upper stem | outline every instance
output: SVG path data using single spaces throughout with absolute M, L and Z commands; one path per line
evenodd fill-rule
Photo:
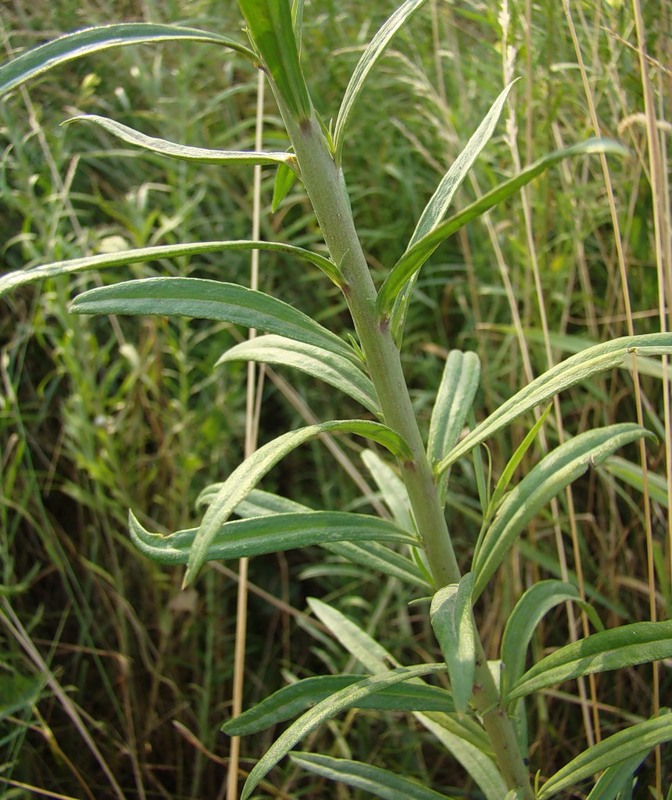
M 381 320 L 376 310 L 376 290 L 355 227 L 344 183 L 315 114 L 299 123 L 283 112 L 284 118 L 301 172 L 301 176 L 332 258 L 339 267 L 344 278 L 343 289 L 378 398 L 385 423 L 403 437 L 412 452 L 412 458 L 399 463 L 402 478 L 407 490 L 417 528 L 436 589 L 460 580 L 461 574 L 449 533 L 442 505 L 411 401 L 401 363 L 400 353 L 393 339 L 388 322 Z M 478 638 L 473 701 L 491 741 L 501 773 L 509 788 L 517 790 L 521 800 L 533 800 L 534 794 L 511 721 L 503 709 L 499 692 L 490 672 L 481 642 Z

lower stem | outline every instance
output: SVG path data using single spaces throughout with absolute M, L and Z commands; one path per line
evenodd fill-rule
M 344 278 L 343 290 L 358 334 L 370 376 L 377 393 L 385 424 L 402 436 L 411 449 L 412 458 L 399 464 L 435 588 L 459 582 L 461 575 L 431 466 L 428 460 L 406 383 L 399 352 L 387 322 L 381 320 L 376 309 L 376 290 L 357 235 L 346 191 L 319 124 L 315 117 L 298 124 L 287 114 L 283 112 L 303 180 L 332 258 L 339 266 Z M 492 744 L 500 771 L 509 789 L 517 790 L 520 800 L 533 800 L 534 794 L 511 721 L 502 707 L 499 691 L 489 669 L 481 642 L 477 635 L 477 650 L 473 702 Z

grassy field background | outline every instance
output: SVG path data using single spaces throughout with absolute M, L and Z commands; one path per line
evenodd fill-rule
M 181 319 L 83 318 L 67 314 L 69 301 L 82 289 L 138 275 L 177 274 L 249 282 L 249 258 L 228 254 L 52 280 L 16 292 L 0 304 L 0 797 L 222 798 L 229 744 L 218 728 L 230 714 L 237 564 L 211 565 L 192 590 L 180 592 L 181 571 L 156 567 L 133 550 L 125 526 L 129 507 L 153 530 L 177 530 L 196 522 L 195 499 L 204 486 L 227 475 L 241 460 L 245 422 L 245 366 L 214 367 L 220 354 L 245 334 L 234 327 Z M 672 325 L 672 234 L 669 187 L 672 9 L 666 1 L 631 2 L 491 2 L 435 0 L 419 12 L 374 72 L 351 129 L 343 160 L 358 227 L 377 281 L 402 253 L 427 199 L 505 83 L 519 76 L 502 123 L 456 200 L 459 207 L 549 151 L 600 134 L 619 140 L 630 152 L 624 159 L 592 157 L 565 162 L 445 245 L 422 270 L 405 337 L 405 359 L 418 414 L 426 422 L 446 352 L 454 347 L 478 351 L 484 369 L 475 414 L 479 419 L 549 365 L 586 346 L 627 334 L 659 331 Z M 3 271 L 113 249 L 185 241 L 249 238 L 252 206 L 251 169 L 196 166 L 145 155 L 88 126 L 59 124 L 77 113 L 103 114 L 149 134 L 201 147 L 253 149 L 257 78 L 249 66 L 206 45 L 130 47 L 76 61 L 16 92 L 0 105 L 0 237 Z M 660 439 L 644 453 L 636 446 L 589 474 L 533 525 L 478 607 L 485 641 L 495 656 L 506 615 L 526 586 L 542 577 L 573 575 L 607 625 L 671 616 L 672 588 L 669 385 L 659 362 L 611 373 L 562 395 L 523 470 L 560 439 L 598 425 L 641 419 Z M 343 671 L 347 659 L 306 610 L 309 595 L 334 603 L 410 663 L 438 653 L 425 615 L 399 583 L 314 550 L 252 560 L 245 706 L 253 704 L 292 677 Z M 587 686 L 566 685 L 540 696 L 533 710 L 531 765 L 546 777 L 586 745 L 672 702 L 672 664 L 602 674 Z M 242 25 L 235 4 L 208 0 L 47 2 L 15 0 L 0 7 L 4 56 L 84 25 L 123 20 L 171 21 L 237 35 Z M 444 791 L 479 797 L 450 759 L 407 717 L 351 711 L 308 742 L 314 750 L 393 766 Z M 358 54 L 396 4 L 306 0 L 303 56 L 310 88 L 324 118 L 334 116 Z M 262 486 L 317 508 L 371 508 L 358 444 L 340 442 L 361 480 L 356 484 L 320 444 L 294 453 Z M 309 419 L 347 418 L 359 410 L 307 378 L 284 372 L 266 377 L 259 436 L 262 442 Z M 321 275 L 282 256 L 264 255 L 259 285 L 341 332 L 350 325 L 337 292 Z M 262 237 L 319 248 L 320 234 L 299 187 L 272 214 L 273 170 L 262 173 Z M 462 563 L 467 562 L 480 526 L 478 495 L 471 461 L 458 464 L 451 479 L 450 522 Z M 285 763 L 272 776 L 269 797 L 358 798 L 364 794 L 320 782 Z M 634 797 L 648 798 L 672 783 L 672 750 L 644 764 Z M 583 631 L 562 609 L 548 619 L 534 645 L 537 656 Z M 488 445 L 496 477 L 533 422 L 525 417 Z M 248 770 L 271 740 L 272 731 L 242 742 L 242 768 Z M 266 100 L 265 145 L 284 149 L 275 106 Z

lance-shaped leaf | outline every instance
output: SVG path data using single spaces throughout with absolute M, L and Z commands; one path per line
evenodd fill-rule
M 281 101 L 287 108 L 295 121 L 300 122 L 309 119 L 312 113 L 312 105 L 301 67 L 290 7 L 287 0 L 239 0 L 239 4 L 248 26 L 250 37 L 257 50 L 277 89 Z
M 89 28 L 65 35 L 23 53 L 0 67 L 0 95 L 61 64 L 88 54 L 97 52 L 110 48 L 133 44 L 145 44 L 164 41 L 194 41 L 215 44 L 229 48 L 253 60 L 256 56 L 250 49 L 229 37 L 196 29 L 164 24 L 146 23 L 123 23 Z
M 541 581 L 528 588 L 516 604 L 507 621 L 502 639 L 501 652 L 501 659 L 503 663 L 503 670 L 501 678 L 501 692 L 506 693 L 509 687 L 518 681 L 524 672 L 527 649 L 537 626 L 550 610 L 561 603 L 574 602 L 582 606 L 598 629 L 603 627 L 594 609 L 590 604 L 583 601 L 576 587 L 563 581 L 549 579 Z
M 411 531 L 415 530 L 411 512 L 411 505 L 407 490 L 403 482 L 390 466 L 385 463 L 373 450 L 365 450 L 361 457 L 379 489 L 383 499 L 397 524 L 404 529 Z
M 219 360 L 218 364 L 239 360 L 258 362 L 292 367 L 326 382 L 353 398 L 374 414 L 380 416 L 380 410 L 374 387 L 369 378 L 353 362 L 356 358 L 353 351 L 350 353 L 354 360 L 349 360 L 340 354 L 328 350 L 321 346 L 299 341 L 276 335 L 265 335 L 244 341 L 228 350 Z
M 648 753 L 644 752 L 638 754 L 610 767 L 603 772 L 588 796 L 585 800 L 613 800 L 631 798 L 631 794 L 620 794 L 627 788 L 632 788 L 634 774 Z
M 363 373 L 353 365 L 361 362 L 347 343 L 296 308 L 270 295 L 235 284 L 204 279 L 172 277 L 161 277 L 132 280 L 90 290 L 79 295 L 70 306 L 72 313 L 182 316 L 233 323 L 274 333 L 328 351 L 364 377 Z
M 75 122 L 84 122 L 96 124 L 123 141 L 148 151 L 180 160 L 199 163 L 225 165 L 231 163 L 256 165 L 277 164 L 294 167 L 296 160 L 293 154 L 285 152 L 223 151 L 184 145 L 167 140 L 150 136 L 113 120 L 97 115 L 79 115 L 65 121 L 65 124 Z
M 578 145 L 554 152 L 536 162 L 513 178 L 496 187 L 481 198 L 437 226 L 406 251 L 395 265 L 381 287 L 378 297 L 378 308 L 382 318 L 389 318 L 396 299 L 405 284 L 421 267 L 438 247 L 449 237 L 465 225 L 514 194 L 554 164 L 570 156 L 595 153 L 613 153 L 624 155 L 627 151 L 617 143 L 607 140 L 592 139 Z
M 321 545 L 327 550 L 354 563 L 362 565 L 370 572 L 379 572 L 399 579 L 427 593 L 430 589 L 430 585 L 425 575 L 415 563 L 403 555 L 376 541 L 357 543 L 344 541 L 332 544 L 326 543 Z
M 338 420 L 313 425 L 285 433 L 260 448 L 243 462 L 226 480 L 206 511 L 191 548 L 184 581 L 185 586 L 192 582 L 208 556 L 208 552 L 222 525 L 226 522 L 237 506 L 249 493 L 269 470 L 297 447 L 324 433 L 347 433 L 361 436 L 376 441 L 389 449 L 398 458 L 411 458 L 410 448 L 398 434 L 383 424 L 362 420 Z
M 104 253 L 42 265 L 23 270 L 19 270 L 0 276 L 0 297 L 15 288 L 42 279 L 67 274 L 73 274 L 93 269 L 104 269 L 139 263 L 237 250 L 256 250 L 286 253 L 308 261 L 318 267 L 337 285 L 341 286 L 342 278 L 339 268 L 326 257 L 298 247 L 282 243 L 247 240 L 238 241 L 216 241 L 179 244 L 130 249 L 111 253 Z
M 508 703 L 534 692 L 589 674 L 622 668 L 672 657 L 672 621 L 657 622 L 639 622 L 600 632 L 558 649 L 537 663 L 521 677 L 503 697 L 504 702 Z
M 259 555 L 339 541 L 357 542 L 371 540 L 410 543 L 414 540 L 390 522 L 376 517 L 345 512 L 314 511 L 310 512 L 275 514 L 247 519 L 230 520 L 222 524 L 212 537 L 205 552 L 204 561 L 223 560 Z M 194 528 L 165 535 L 147 531 L 131 512 L 129 516 L 129 527 L 132 540 L 138 549 L 150 559 L 158 563 L 174 565 L 187 563 L 199 530 Z
M 328 720 L 345 710 L 357 705 L 365 698 L 395 684 L 427 675 L 445 671 L 445 664 L 427 664 L 414 667 L 401 667 L 364 678 L 356 683 L 341 690 L 319 703 L 299 718 L 278 738 L 250 772 L 242 791 L 241 800 L 248 799 L 261 779 L 302 739 Z
M 258 732 L 276 724 L 295 717 L 338 692 L 361 681 L 362 675 L 341 674 L 335 675 L 310 677 L 283 687 L 240 715 L 226 722 L 221 728 L 224 733 L 234 736 L 243 736 Z M 361 698 L 356 707 L 360 708 L 390 711 L 452 711 L 453 704 L 449 693 L 444 689 L 422 683 L 405 682 L 387 687 L 377 693 Z
M 468 708 L 468 704 L 473 692 L 476 651 L 472 609 L 473 573 L 466 573 L 458 584 L 452 584 L 441 589 L 435 594 L 431 602 L 430 613 L 431 624 L 440 646 L 448 667 L 451 691 L 458 714 L 464 714 Z
M 416 781 L 382 768 L 352 760 L 307 753 L 291 753 L 290 757 L 292 761 L 301 767 L 331 780 L 338 781 L 359 789 L 384 800 L 455 800 L 426 787 Z
M 439 475 L 477 445 L 500 430 L 523 413 L 545 402 L 562 391 L 600 372 L 622 365 L 625 358 L 634 352 L 648 356 L 668 354 L 672 353 L 672 333 L 656 333 L 615 339 L 590 348 L 561 362 L 537 378 L 506 401 L 494 412 L 470 432 L 435 468 Z
M 474 598 L 480 596 L 489 579 L 505 558 L 507 552 L 532 518 L 554 497 L 592 465 L 597 465 L 618 448 L 643 437 L 655 438 L 652 434 L 634 423 L 624 423 L 585 432 L 564 443 L 542 459 L 508 495 L 502 503 L 491 525 L 484 533 L 474 554 L 472 569 L 475 574 Z
M 430 422 L 427 453 L 431 463 L 437 463 L 450 452 L 459 438 L 468 415 L 472 408 L 480 377 L 480 361 L 476 353 L 453 350 L 448 355 L 432 412 Z
M 378 31 L 368 45 L 353 72 L 347 87 L 338 113 L 334 130 L 334 146 L 336 163 L 340 165 L 344 138 L 344 134 L 352 113 L 354 106 L 364 87 L 367 77 L 384 52 L 387 46 L 393 37 L 398 31 L 427 0 L 406 0 L 386 21 Z
M 538 800 L 545 800 L 578 785 L 582 781 L 610 767 L 646 754 L 659 745 L 672 740 L 672 713 L 667 711 L 654 718 L 632 726 L 615 734 L 588 748 L 553 775 L 541 788 L 537 796 Z
M 492 136 L 513 83 L 511 83 L 501 92 L 476 130 L 444 176 L 432 197 L 423 211 L 407 247 L 407 251 L 436 228 L 444 218 L 457 190 L 464 180 L 479 155 Z M 399 343 L 402 339 L 407 310 L 418 273 L 417 270 L 396 297 L 391 319 L 391 323 L 393 334 Z

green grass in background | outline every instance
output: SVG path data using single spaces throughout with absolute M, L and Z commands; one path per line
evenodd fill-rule
M 46 282 L 13 294 L 0 310 L 1 444 L 0 535 L 3 607 L 0 635 L 0 698 L 19 698 L 0 720 L 0 775 L 7 798 L 31 796 L 20 782 L 72 797 L 115 797 L 114 780 L 126 797 L 202 798 L 218 796 L 226 771 L 227 740 L 218 733 L 230 701 L 235 599 L 232 565 L 216 565 L 194 591 L 179 592 L 181 573 L 157 568 L 136 553 L 126 538 L 126 508 L 143 508 L 150 528 L 174 530 L 193 522 L 193 502 L 204 484 L 228 474 L 241 458 L 246 372 L 237 364 L 214 370 L 216 359 L 240 332 L 198 321 L 85 318 L 66 314 L 76 290 L 126 277 L 118 271 Z M 621 229 L 627 287 L 622 284 L 600 159 L 577 160 L 554 169 L 519 197 L 450 241 L 423 269 L 405 335 L 408 372 L 420 414 L 440 376 L 441 356 L 450 346 L 478 350 L 484 370 L 476 414 L 479 418 L 548 365 L 533 267 L 537 262 L 554 361 L 584 342 L 659 330 L 656 258 L 641 79 L 630 4 L 579 2 L 570 5 L 602 132 L 624 142 L 632 156 L 608 163 Z M 202 147 L 252 148 L 256 77 L 248 67 L 210 47 L 168 46 L 117 50 L 111 65 L 94 58 L 78 61 L 0 105 L 0 232 L 6 269 L 113 248 L 248 236 L 252 202 L 248 170 L 189 165 L 139 154 L 87 126 L 58 126 L 75 112 L 101 113 L 151 134 Z M 523 163 L 594 134 L 575 51 L 562 4 L 511 2 L 508 35 L 504 42 L 500 3 L 430 3 L 393 45 L 363 95 L 344 164 L 368 260 L 378 277 L 397 259 L 435 185 L 509 77 L 518 76 L 508 124 L 503 122 L 457 202 L 463 206 Z M 339 561 L 290 553 L 252 561 L 255 622 L 249 638 L 246 706 L 270 692 L 285 676 L 344 670 L 342 654 L 304 614 L 307 594 L 335 602 L 392 647 L 423 658 L 435 645 L 423 615 L 408 607 L 396 583 Z M 603 470 L 589 474 L 547 518 L 540 518 L 479 608 L 494 651 L 501 633 L 499 609 L 509 610 L 523 586 L 561 570 L 562 556 L 582 578 L 606 623 L 650 618 L 651 589 L 646 558 L 646 521 L 636 469 L 629 490 Z M 232 32 L 241 26 L 233 3 L 15 3 L 1 9 L 7 54 L 63 31 L 120 18 L 172 21 Z M 322 2 L 306 3 L 305 60 L 325 68 L 308 76 L 321 113 L 335 112 L 358 54 L 351 43 L 364 44 L 396 5 Z M 377 725 L 372 714 L 351 712 L 323 734 L 322 752 L 398 763 L 399 769 L 448 790 L 464 780 L 412 727 Z M 365 502 L 320 445 L 294 454 L 264 485 L 312 505 L 352 508 Z M 548 440 L 636 416 L 630 373 L 621 370 L 561 396 L 565 432 L 549 419 Z M 532 756 L 543 775 L 581 749 L 591 705 L 571 705 L 543 696 L 535 712 L 543 722 Z M 602 736 L 652 709 L 650 669 L 596 678 Z M 670 10 L 662 0 L 644 8 L 650 71 L 662 137 L 669 137 Z M 272 169 L 264 173 L 264 236 L 316 247 L 320 235 L 299 190 L 271 215 Z M 296 266 L 268 253 L 262 261 L 262 286 L 311 314 L 326 283 L 307 268 L 288 283 L 278 279 Z M 672 603 L 665 486 L 650 507 L 658 617 L 669 618 Z M 456 466 L 451 487 L 452 529 L 464 552 L 478 533 L 474 476 L 467 461 Z M 132 274 L 182 274 L 245 280 L 247 258 L 228 254 L 190 262 L 141 265 Z M 301 409 L 268 380 L 261 438 L 302 423 Z M 284 797 L 363 796 L 296 773 L 286 764 Z M 348 417 L 329 391 L 292 376 L 293 384 L 319 418 Z M 641 383 L 647 426 L 664 436 L 662 384 L 643 373 Z M 496 475 L 530 426 L 527 419 L 489 444 Z M 537 640 L 538 652 L 566 641 L 566 617 L 559 613 Z M 243 742 L 243 766 L 248 769 L 269 742 L 265 735 Z M 664 449 L 649 447 L 650 470 L 664 476 Z M 268 100 L 267 143 L 283 149 Z M 660 695 L 663 704 L 672 690 L 669 665 L 662 665 Z M 643 769 L 639 798 L 653 775 L 652 760 Z M 78 724 L 92 732 L 96 750 L 83 739 Z M 637 463 L 635 447 L 623 455 Z

